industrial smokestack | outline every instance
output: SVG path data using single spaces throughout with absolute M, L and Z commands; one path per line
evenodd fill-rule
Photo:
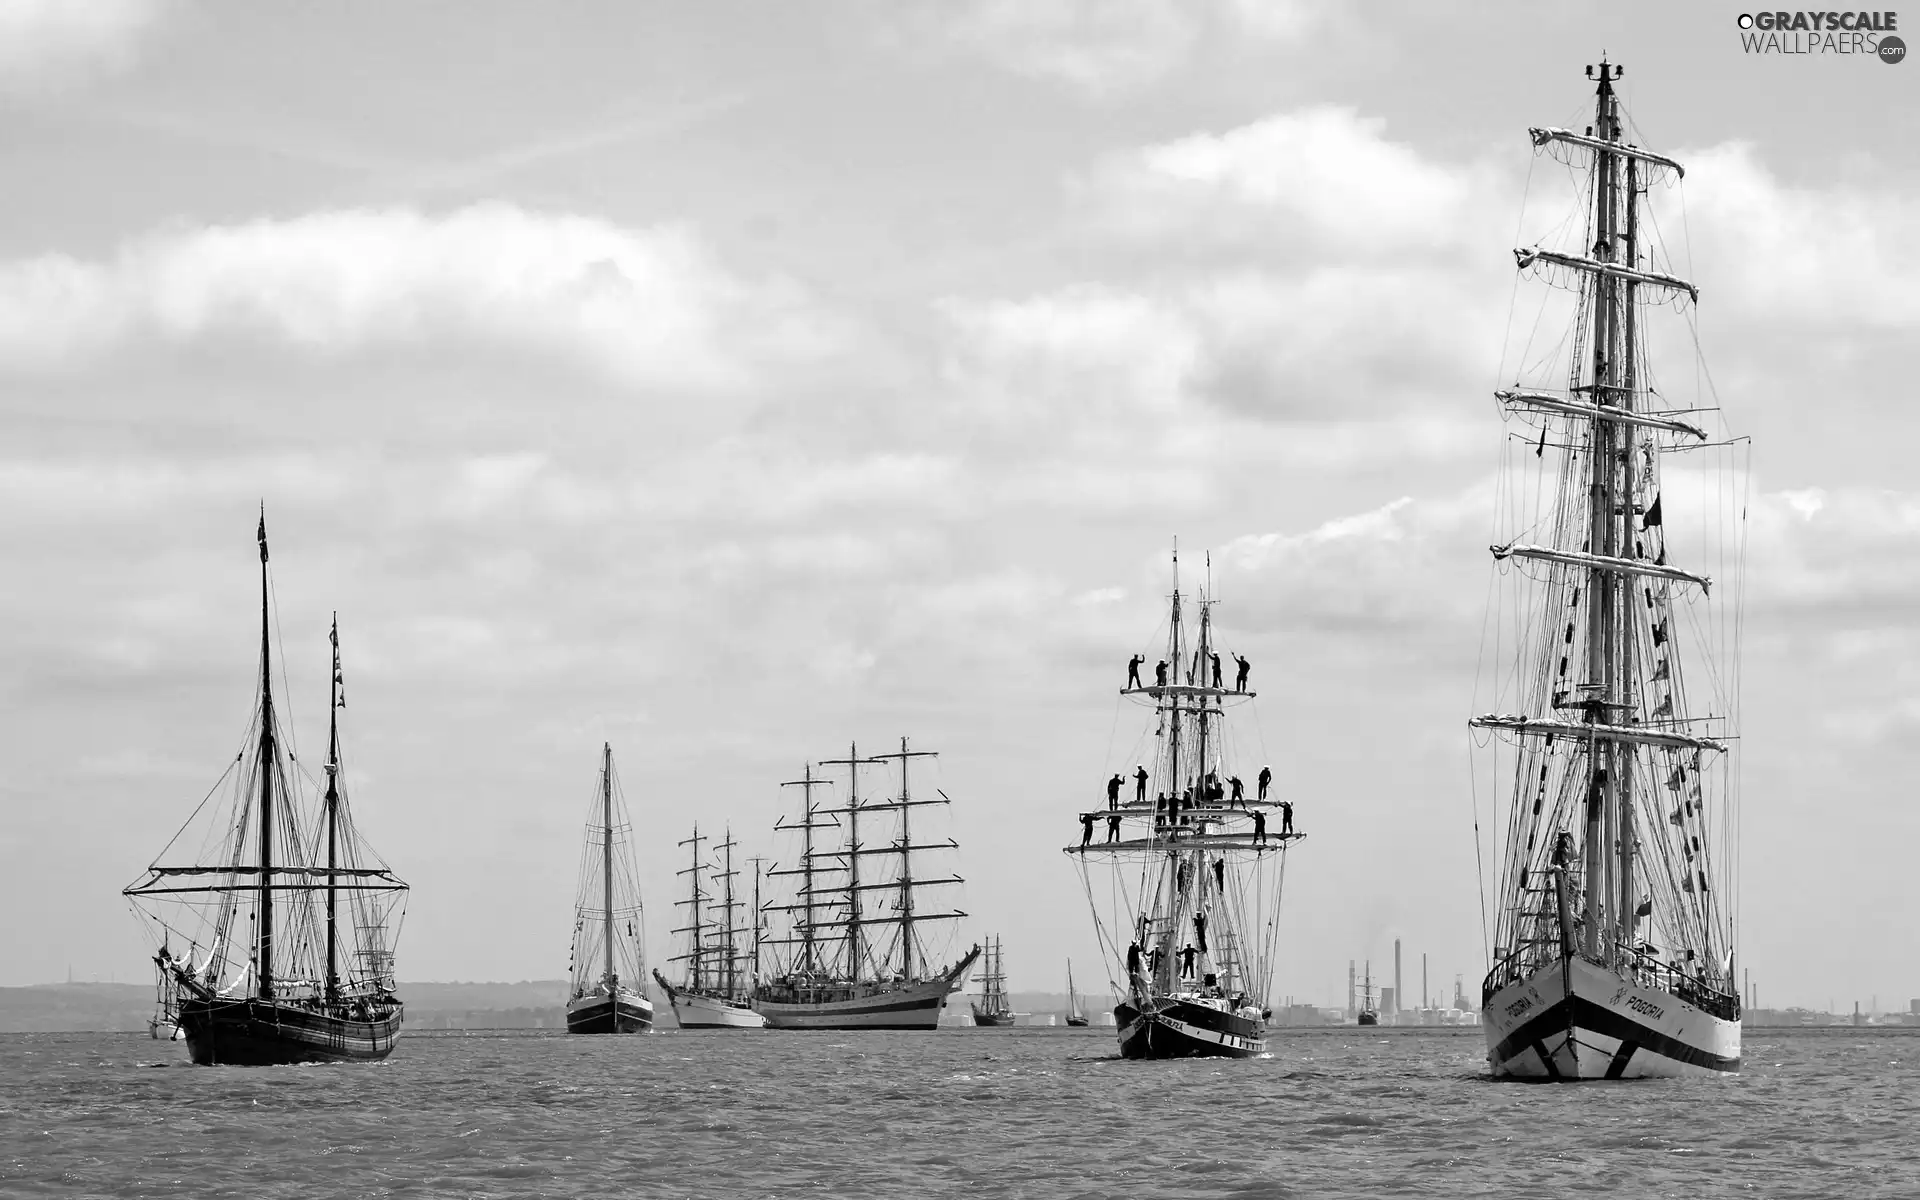
M 1394 986 L 1395 990 L 1392 1011 L 1397 1014 L 1399 1010 L 1400 998 L 1403 994 L 1402 990 L 1401 951 L 1401 940 L 1396 937 L 1394 953 Z
M 1430 998 L 1428 974 L 1428 953 L 1422 952 L 1422 1003 L 1421 1007 L 1423 1011 L 1432 1007 Z

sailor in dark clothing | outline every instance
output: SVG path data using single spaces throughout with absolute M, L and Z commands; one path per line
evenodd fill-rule
M 1168 663 L 1163 659 L 1157 663 L 1155 670 L 1156 674 L 1156 686 L 1166 687 L 1167 679 Z
M 1106 786 L 1107 796 L 1110 810 L 1117 808 L 1119 793 L 1123 785 L 1122 776 L 1117 773 L 1111 777 Z
M 1095 818 L 1095 814 L 1090 812 L 1079 815 L 1083 828 L 1082 847 L 1087 846 L 1090 842 L 1093 830 L 1093 825 Z
M 1139 942 L 1130 942 L 1127 952 L 1127 971 L 1130 979 L 1137 977 L 1140 971 L 1142 951 Z
M 1245 806 L 1244 793 L 1244 785 L 1240 777 L 1234 776 L 1229 779 L 1230 794 L 1230 803 Z
M 1289 835 L 1293 833 L 1293 804 L 1289 801 L 1281 801 L 1282 825 L 1281 831 L 1283 835 Z
M 1203 912 L 1196 912 L 1193 917 L 1193 923 L 1195 935 L 1195 940 L 1201 952 L 1206 952 L 1207 948 L 1206 934 L 1207 918 Z
M 1224 876 L 1226 864 L 1223 858 L 1217 858 L 1213 864 L 1213 870 L 1216 881 L 1216 890 L 1224 894 Z
M 1149 775 L 1143 765 L 1138 765 L 1135 773 L 1136 789 L 1136 801 L 1143 803 L 1149 779 Z
M 1148 953 L 1148 970 L 1154 977 L 1158 976 L 1163 959 L 1163 950 L 1156 944 Z
M 1250 662 L 1242 656 L 1235 654 L 1235 659 L 1237 666 L 1236 684 L 1235 692 L 1245 692 L 1250 672 Z
M 1178 892 L 1184 895 L 1188 890 L 1191 883 L 1192 874 L 1191 863 L 1183 861 L 1179 864 L 1176 875 L 1176 884 Z
M 1107 842 L 1112 843 L 1118 841 L 1121 822 L 1121 818 L 1116 812 L 1107 816 Z
M 1212 688 L 1217 689 L 1222 689 L 1221 658 L 1217 652 L 1211 652 L 1210 657 L 1210 663 L 1212 671 Z
M 1266 829 L 1266 819 L 1264 811 L 1254 810 L 1253 814 L 1254 830 L 1253 842 L 1257 845 L 1265 845 L 1267 840 Z
M 1189 943 L 1179 952 L 1181 963 L 1181 978 L 1191 978 L 1194 972 L 1195 948 Z
M 1156 828 L 1166 823 L 1168 819 L 1168 810 L 1169 806 L 1168 797 L 1163 793 L 1157 796 L 1154 821 Z
M 1272 778 L 1271 767 L 1264 764 L 1257 778 L 1258 786 L 1258 799 L 1264 802 L 1267 798 L 1269 788 Z
M 1139 671 L 1140 666 L 1144 664 L 1144 657 L 1136 653 L 1130 660 L 1128 666 L 1128 681 L 1127 685 L 1129 689 L 1136 689 L 1142 687 Z

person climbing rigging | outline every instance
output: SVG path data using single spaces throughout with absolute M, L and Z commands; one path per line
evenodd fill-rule
M 1216 883 L 1216 891 L 1224 894 L 1224 877 L 1226 865 L 1223 858 L 1216 858 L 1213 863 L 1213 870 Z
M 1254 810 L 1252 815 L 1254 824 L 1253 839 L 1253 845 L 1263 845 L 1267 843 L 1266 824 L 1266 817 L 1264 811 Z
M 1258 799 L 1264 802 L 1267 798 L 1272 777 L 1271 767 L 1264 764 L 1257 778 L 1258 788 Z
M 1207 918 L 1204 912 L 1196 911 L 1193 916 L 1193 922 L 1195 941 L 1199 949 L 1203 953 L 1208 950 L 1206 936 Z
M 1142 764 L 1137 766 L 1134 776 L 1136 784 L 1136 803 L 1143 803 L 1149 780 L 1149 774 Z
M 1089 845 L 1092 834 L 1095 817 L 1094 813 L 1088 812 L 1080 814 L 1080 819 L 1083 829 L 1081 847 Z
M 1191 863 L 1182 861 L 1177 868 L 1176 879 L 1177 891 L 1183 895 L 1188 891 L 1192 878 L 1192 868 Z
M 1139 689 L 1142 685 L 1138 670 L 1145 662 L 1144 656 L 1135 653 L 1130 660 L 1128 666 L 1128 680 L 1127 685 L 1128 689 Z
M 1294 832 L 1293 827 L 1293 803 L 1289 801 L 1281 801 L 1282 823 L 1281 832 L 1283 836 L 1290 835 Z
M 1250 662 L 1238 653 L 1234 655 L 1237 665 L 1235 692 L 1245 693 L 1250 673 Z
M 1160 946 L 1154 945 L 1148 953 L 1148 969 L 1151 976 L 1158 977 L 1163 960 L 1163 952 Z
M 1121 774 L 1115 773 L 1107 783 L 1106 788 L 1109 810 L 1117 809 L 1119 793 L 1123 785 L 1123 780 Z
M 1130 980 L 1137 978 L 1140 972 L 1142 952 L 1138 942 L 1134 941 L 1129 944 L 1127 951 L 1127 971 Z

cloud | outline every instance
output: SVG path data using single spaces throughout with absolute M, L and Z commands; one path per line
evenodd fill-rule
M 162 0 L 0 0 L 0 90 L 36 92 L 71 84 L 79 80 L 124 69 L 132 61 L 139 41 L 158 20 L 164 8 Z
M 1211 35 L 1250 36 L 1270 41 L 1292 41 L 1302 36 L 1322 18 L 1327 6 L 1305 0 L 1225 0 L 1215 3 L 1184 3 L 1179 0 L 970 0 L 925 8 L 904 22 L 912 40 L 923 43 L 948 43 L 1017 74 L 1058 83 L 1092 100 L 1109 99 L 1159 82 L 1186 63 L 1198 44 Z
M 0 355 L 11 368 L 59 369 L 90 361 L 143 338 L 183 344 L 248 337 L 323 355 L 461 339 L 536 350 L 584 363 L 625 384 L 735 388 L 769 365 L 807 363 L 829 352 L 842 331 L 791 281 L 742 279 L 725 270 L 693 232 L 677 225 L 634 230 L 596 218 L 528 211 L 505 203 L 485 203 L 437 215 L 405 209 L 356 209 L 152 234 L 128 243 L 109 261 L 87 261 L 56 253 L 0 264 Z

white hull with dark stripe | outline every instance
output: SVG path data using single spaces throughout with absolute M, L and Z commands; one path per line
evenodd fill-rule
M 1211 1003 L 1163 996 L 1144 1008 L 1126 1002 L 1114 1009 L 1122 1057 L 1132 1059 L 1157 1059 L 1187 1057 L 1254 1057 L 1266 1051 L 1265 1022 L 1256 1012 L 1235 1013 Z
M 802 998 L 791 1001 L 771 999 L 764 992 L 754 1000 L 754 1007 L 772 1029 L 884 1029 L 935 1030 L 946 996 L 956 988 L 950 979 L 941 978 L 840 998 L 810 1000 Z
M 1565 1081 L 1708 1075 L 1740 1069 L 1741 1029 L 1737 1011 L 1731 1021 L 1709 1013 L 1669 991 L 1641 986 L 1597 964 L 1577 957 L 1551 964 L 1487 997 L 1482 1016 L 1488 1041 L 1490 1070 L 1495 1077 L 1548 1081 Z

